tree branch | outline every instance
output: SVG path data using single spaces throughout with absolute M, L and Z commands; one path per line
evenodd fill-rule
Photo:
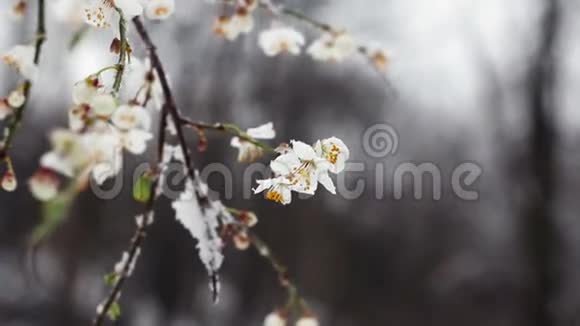
M 9 152 L 16 133 L 21 124 L 25 110 L 29 101 L 29 97 L 32 85 L 32 80 L 26 80 L 23 85 L 25 100 L 24 104 L 20 107 L 16 109 L 15 113 L 11 120 L 6 136 L 0 148 L 0 159 L 9 159 Z M 46 40 L 45 11 L 45 0 L 38 0 L 37 25 L 35 39 L 35 45 L 34 64 L 39 65 L 43 45 Z

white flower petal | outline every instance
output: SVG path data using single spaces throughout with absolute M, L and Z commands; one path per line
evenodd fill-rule
M 49 169 L 71 178 L 74 176 L 74 168 L 69 160 L 65 158 L 54 152 L 48 152 L 41 157 L 40 163 L 41 167 Z
M 150 132 L 137 129 L 133 129 L 123 133 L 122 140 L 124 148 L 131 153 L 137 155 L 143 154 L 147 148 L 147 144 L 149 140 L 153 139 L 153 135 Z
M 329 172 L 323 172 L 318 175 L 318 182 L 323 185 L 325 189 L 327 189 L 330 193 L 335 194 L 336 194 L 336 188 L 333 182 L 328 173 Z
M 308 161 L 314 160 L 315 156 L 316 158 L 316 153 L 312 147 L 304 142 L 292 140 L 291 142 L 293 149 L 296 154 L 301 160 Z
M 276 133 L 274 129 L 272 121 L 263 125 L 259 126 L 255 128 L 251 128 L 247 130 L 247 134 L 251 137 L 255 139 L 272 139 L 276 137 Z
M 8 65 L 16 69 L 23 77 L 32 81 L 35 81 L 38 73 L 38 68 L 34 62 L 35 52 L 35 47 L 30 45 L 16 45 L 6 53 L 2 57 L 3 61 Z
M 114 166 L 111 162 L 102 162 L 97 164 L 92 168 L 92 171 L 91 173 L 93 178 L 98 185 L 102 185 L 106 180 L 116 175 L 118 173 L 117 172 Z
M 98 91 L 98 80 L 90 79 L 86 79 L 76 83 L 73 88 L 73 92 L 72 96 L 73 98 L 73 102 L 78 105 L 83 104 L 89 104 L 93 98 L 97 95 Z
M 348 148 L 343 141 L 336 137 L 332 137 L 322 141 L 320 146 L 322 155 L 321 156 L 331 163 L 330 171 L 333 173 L 339 173 L 343 171 L 345 167 L 346 161 L 350 158 L 350 153 Z
M 93 97 L 89 103 L 92 110 L 95 115 L 108 118 L 115 110 L 117 107 L 117 100 L 110 94 L 101 94 Z
M 305 43 L 305 39 L 303 35 L 294 29 L 287 27 L 279 27 L 273 28 L 261 32 L 259 38 L 259 45 L 267 56 L 275 56 L 284 52 L 296 55 L 300 54 L 301 50 Z

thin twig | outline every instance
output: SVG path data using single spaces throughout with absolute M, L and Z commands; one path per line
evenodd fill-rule
M 15 113 L 11 120 L 6 136 L 0 148 L 0 159 L 5 158 L 9 156 L 9 151 L 12 145 L 16 132 L 21 124 L 25 110 L 29 101 L 29 97 L 32 85 L 32 80 L 26 80 L 23 85 L 23 90 L 25 98 L 23 105 L 15 110 Z M 38 0 L 37 24 L 36 35 L 34 60 L 34 64 L 38 66 L 40 62 L 40 58 L 43 44 L 46 40 L 45 11 L 45 0 Z
M 119 92 L 121 85 L 123 76 L 125 69 L 127 57 L 128 46 L 126 21 L 123 12 L 116 6 L 115 9 L 119 15 L 119 27 L 120 47 L 119 58 L 117 66 L 117 71 L 114 82 L 113 86 L 114 92 Z
M 150 37 L 140 17 L 133 18 L 133 22 L 139 35 L 146 46 L 148 50 L 152 66 L 156 72 L 160 81 L 164 95 L 166 108 L 170 117 L 175 127 L 179 144 L 183 154 L 185 169 L 188 177 L 194 184 L 196 181 L 196 173 L 193 164 L 192 158 L 184 134 L 181 115 L 169 84 L 167 75 L 160 59 L 157 53 L 157 49 Z M 214 302 L 217 295 L 217 288 L 218 276 L 216 271 L 212 271 L 210 276 L 214 291 Z M 196 192 L 198 200 L 202 201 L 207 199 L 201 193 Z
M 276 153 L 275 149 L 268 145 L 254 138 L 249 135 L 236 125 L 225 123 L 217 123 L 211 124 L 203 122 L 197 121 L 192 120 L 187 118 L 181 117 L 180 122 L 185 126 L 195 128 L 201 130 L 213 130 L 229 134 L 233 136 L 238 137 L 242 140 L 246 141 L 267 151 L 271 153 Z
M 136 16 L 133 20 L 137 32 L 148 50 L 152 66 L 156 71 L 161 84 L 164 95 L 166 108 L 176 128 L 179 145 L 183 151 L 187 174 L 193 182 L 195 179 L 195 171 L 193 167 L 192 161 L 181 123 L 181 115 L 178 108 L 170 86 L 168 80 L 168 78 L 162 63 L 157 53 L 157 49 L 150 37 L 140 17 Z
M 243 223 L 238 223 L 234 224 L 230 224 L 234 229 L 236 233 L 244 233 L 246 234 L 251 245 L 270 265 L 276 273 L 281 286 L 287 291 L 288 299 L 285 309 L 290 310 L 295 307 L 302 310 L 302 313 L 308 313 L 309 309 L 305 300 L 300 295 L 297 287 L 291 280 L 288 275 L 288 269 L 276 256 L 266 242 L 262 239 L 246 225 Z M 227 211 L 233 215 L 240 216 L 248 213 L 240 210 L 228 207 Z
M 158 177 L 152 182 L 149 193 L 151 194 L 146 204 L 142 222 L 137 224 L 137 228 L 132 238 L 130 246 L 127 252 L 129 256 L 109 294 L 102 304 L 101 308 L 98 312 L 93 324 L 95 326 L 101 326 L 109 310 L 118 299 L 124 284 L 129 275 L 130 269 L 135 263 L 141 250 L 142 245 L 145 239 L 149 225 L 148 221 L 153 218 L 157 189 L 160 185 Z M 166 136 L 168 110 L 166 105 L 162 109 L 162 114 L 159 121 L 159 135 L 157 147 L 157 163 L 155 169 L 158 172 L 164 159 L 164 147 Z
M 156 49 L 139 17 L 135 17 L 133 21 L 140 36 L 149 52 L 150 59 L 153 67 L 157 73 L 164 93 L 165 101 L 159 123 L 159 136 L 157 152 L 158 159 L 156 171 L 160 171 L 160 166 L 163 161 L 163 149 L 165 142 L 168 116 L 170 115 L 175 123 L 181 147 L 184 153 L 186 167 L 190 178 L 194 180 L 195 176 L 181 124 L 179 122 L 179 113 L 165 71 L 157 54 Z M 95 326 L 101 326 L 104 321 L 108 311 L 117 300 L 121 292 L 129 271 L 136 259 L 142 245 L 146 237 L 146 231 L 149 224 L 145 221 L 138 226 L 132 239 L 128 252 L 129 256 L 113 287 L 98 312 L 93 324 Z M 159 185 L 159 178 L 156 178 L 152 184 L 150 191 L 151 195 L 146 204 L 144 219 L 146 220 L 153 213 L 157 189 Z

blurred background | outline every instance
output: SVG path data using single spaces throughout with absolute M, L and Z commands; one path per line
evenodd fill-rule
M 235 162 L 236 153 L 225 136 L 211 133 L 209 151 L 193 156 L 198 168 L 221 161 L 234 172 L 233 199 L 223 200 L 227 205 L 255 211 L 261 220 L 255 230 L 268 242 L 324 325 L 495 325 L 580 325 L 580 290 L 579 149 L 578 87 L 580 80 L 580 2 L 560 0 L 358 0 L 278 1 L 349 31 L 359 40 L 383 43 L 392 56 L 387 85 L 363 59 L 355 57 L 343 64 L 321 64 L 306 56 L 267 58 L 257 46 L 257 32 L 229 43 L 212 34 L 213 20 L 226 8 L 200 0 L 178 0 L 176 17 L 160 24 L 147 22 L 177 94 L 180 109 L 194 120 L 234 122 L 245 128 L 273 121 L 279 142 L 298 139 L 310 142 L 333 135 L 342 138 L 351 150 L 351 160 L 359 169 L 344 173 L 345 186 L 350 190 L 363 180 L 364 194 L 352 200 L 321 191 L 314 197 L 284 207 L 266 201 L 259 195 L 245 201 L 241 181 L 245 166 Z M 90 325 L 96 306 L 109 291 L 102 281 L 128 245 L 140 207 L 132 199 L 130 185 L 113 200 L 101 200 L 89 191 L 78 198 L 65 224 L 38 249 L 33 266 L 27 258 L 28 236 L 40 219 L 40 208 L 23 183 L 37 169 L 39 157 L 49 148 L 47 136 L 52 128 L 65 126 L 72 84 L 116 59 L 107 52 L 113 33 L 92 31 L 70 52 L 66 47 L 79 24 L 49 0 L 48 40 L 42 60 L 40 78 L 13 153 L 21 185 L 16 193 L 0 192 L 0 325 Z M 268 264 L 254 251 L 240 252 L 228 247 L 222 272 L 223 292 L 220 304 L 212 305 L 205 272 L 188 232 L 176 221 L 168 200 L 162 200 L 133 277 L 127 282 L 121 301 L 123 315 L 116 325 L 260 325 L 265 315 L 285 302 L 285 294 Z M 442 197 L 433 199 L 431 178 L 424 178 L 423 199 L 415 199 L 412 179 L 405 179 L 402 199 L 394 198 L 393 175 L 399 165 L 410 162 L 435 164 L 442 173 Z M 0 15 L 0 50 L 31 40 L 34 30 L 34 14 L 19 22 L 8 18 L 11 1 L 3 0 Z M 365 131 L 382 122 L 396 129 L 399 150 L 377 158 L 365 151 Z M 454 195 L 450 179 L 455 168 L 465 162 L 476 163 L 484 172 L 468 189 L 479 192 L 477 200 L 464 200 Z M 0 66 L 0 93 L 5 94 L 16 85 L 15 73 Z M 153 158 L 152 152 L 144 157 L 127 157 L 125 169 L 128 186 L 134 165 Z M 223 195 L 227 184 L 217 174 L 209 177 L 210 188 Z M 318 32 L 292 20 L 285 20 L 314 40 Z M 272 19 L 268 14 L 257 15 L 258 30 L 270 26 Z M 137 56 L 144 51 L 135 34 L 130 35 Z M 191 146 L 195 150 L 196 138 L 191 132 Z

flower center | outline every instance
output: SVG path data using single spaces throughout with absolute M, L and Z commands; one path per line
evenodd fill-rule
M 158 16 L 165 16 L 169 14 L 169 8 L 162 6 L 161 7 L 157 7 L 155 10 L 155 15 Z
M 282 203 L 283 199 L 283 197 L 282 195 L 279 191 L 275 190 L 271 190 L 266 193 L 266 199 L 279 203 Z

